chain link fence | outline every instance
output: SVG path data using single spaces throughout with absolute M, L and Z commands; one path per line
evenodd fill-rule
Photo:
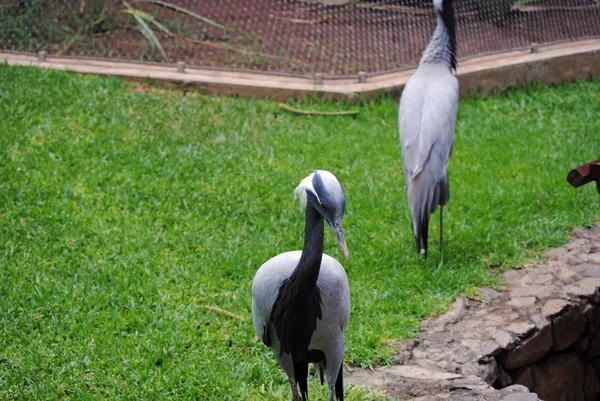
M 410 68 L 417 64 L 434 28 L 435 16 L 430 0 L 160 0 L 0 0 L 0 50 L 33 53 L 44 50 L 51 56 L 84 57 L 173 64 L 180 61 L 195 67 L 264 72 L 298 76 L 322 74 L 326 77 L 348 77 L 363 72 L 372 75 Z M 600 2 L 596 0 L 455 0 L 459 60 L 479 55 L 529 47 L 532 43 L 545 44 L 600 36 Z

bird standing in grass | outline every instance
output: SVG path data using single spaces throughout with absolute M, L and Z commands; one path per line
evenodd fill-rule
M 458 103 L 458 81 L 451 71 L 456 69 L 456 47 L 455 18 L 451 0 L 432 0 L 437 16 L 437 26 L 429 43 L 422 56 L 417 70 L 407 83 L 401 96 L 399 114 L 400 140 L 409 208 L 413 232 L 418 252 L 427 257 L 428 243 L 428 226 L 431 213 L 440 205 L 440 247 L 443 241 L 443 208 L 449 200 L 449 189 L 447 168 L 454 141 L 454 133 Z
M 349 320 L 350 309 L 349 288 L 345 271 L 337 260 L 323 253 L 324 243 L 324 220 L 331 227 L 344 256 L 348 261 L 348 253 L 342 223 L 345 206 L 345 198 L 342 186 L 331 172 L 318 170 L 302 180 L 294 192 L 306 211 L 304 246 L 302 250 L 283 253 L 271 258 L 258 269 L 252 284 L 252 317 L 256 334 L 265 344 L 273 349 L 278 362 L 289 378 L 294 401 L 300 401 L 299 388 L 303 399 L 307 400 L 308 386 L 307 382 L 309 363 L 313 363 L 321 378 L 327 381 L 330 401 L 343 401 L 343 382 L 344 332 Z

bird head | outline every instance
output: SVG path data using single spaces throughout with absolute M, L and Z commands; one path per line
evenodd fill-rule
M 451 8 L 453 0 L 433 0 L 433 4 L 435 9 L 440 13 L 444 12 L 447 9 Z
M 345 259 L 349 260 L 347 245 L 346 245 L 342 221 L 346 202 L 343 189 L 336 177 L 330 172 L 323 170 L 316 170 L 300 182 L 294 193 L 300 200 L 301 206 L 305 208 L 310 206 L 317 210 L 331 228 L 343 254 Z

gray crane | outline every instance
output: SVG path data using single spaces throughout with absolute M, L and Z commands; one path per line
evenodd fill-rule
M 440 205 L 440 248 L 443 241 L 443 208 L 449 200 L 449 188 L 447 167 L 452 151 L 458 103 L 458 81 L 451 71 L 456 69 L 456 47 L 455 18 L 451 0 L 432 0 L 437 16 L 437 26 L 429 43 L 422 56 L 417 70 L 407 83 L 402 93 L 399 111 L 400 140 L 408 201 L 413 232 L 417 250 L 427 258 L 428 240 L 428 226 L 431 213 Z
M 294 191 L 306 213 L 304 244 L 302 251 L 293 251 L 280 254 L 265 262 L 256 272 L 252 285 L 252 317 L 256 334 L 265 344 L 273 349 L 278 362 L 289 378 L 294 401 L 300 401 L 299 388 L 303 399 L 307 401 L 309 363 L 313 363 L 323 383 L 323 378 L 327 381 L 330 401 L 343 401 L 343 384 L 344 332 L 349 320 L 350 308 L 349 288 L 346 273 L 337 260 L 323 253 L 324 243 L 324 219 L 331 228 L 346 260 L 348 255 L 342 222 L 346 202 L 342 186 L 332 173 L 318 169 L 303 180 Z

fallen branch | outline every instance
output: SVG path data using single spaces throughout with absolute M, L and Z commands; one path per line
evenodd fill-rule
M 278 106 L 283 109 L 297 114 L 308 115 L 322 115 L 331 116 L 350 115 L 354 115 L 358 114 L 358 110 L 342 111 L 331 112 L 317 111 L 306 111 L 294 108 L 283 103 L 278 103 Z
M 73 45 L 74 41 L 72 38 L 71 40 L 56 52 L 57 57 L 58 56 L 60 56 L 63 54 Z
M 225 315 L 232 318 L 238 319 L 242 321 L 246 320 L 244 317 L 233 313 L 214 306 L 204 305 L 203 307 L 208 310 L 214 312 Z

